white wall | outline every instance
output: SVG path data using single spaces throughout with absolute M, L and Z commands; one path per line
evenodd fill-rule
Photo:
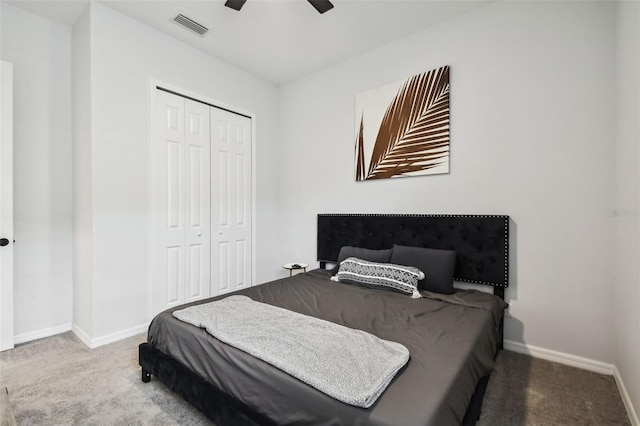
M 617 234 L 616 261 L 616 284 L 614 288 L 614 340 L 616 356 L 616 364 L 624 380 L 624 384 L 636 411 L 636 417 L 640 409 L 640 309 L 640 273 L 639 269 L 640 257 L 640 175 L 639 171 L 640 165 L 640 2 L 619 2 L 617 17 L 618 21 L 617 92 L 618 141 L 617 152 L 617 202 L 615 206 L 619 215 L 610 217 L 615 222 Z
M 1 24 L 1 59 L 14 63 L 14 193 L 15 247 L 14 303 L 16 341 L 23 341 L 68 329 L 72 321 L 72 222 L 71 133 L 71 32 L 70 27 L 44 19 L 2 2 Z
M 91 144 L 92 171 L 88 177 L 92 180 L 91 205 L 93 265 L 92 270 L 92 330 L 85 330 L 92 340 L 106 339 L 115 334 L 147 324 L 148 277 L 149 201 L 148 197 L 149 173 L 148 149 L 150 134 L 151 80 L 155 79 L 251 113 L 256 114 L 256 196 L 257 202 L 256 239 L 257 283 L 272 279 L 280 269 L 274 249 L 278 243 L 276 184 L 276 170 L 277 88 L 257 78 L 182 43 L 98 3 L 92 3 L 90 10 Z
M 514 223 L 514 260 L 507 297 L 513 303 L 514 319 L 507 320 L 506 339 L 610 363 L 614 361 L 611 311 L 613 223 L 603 212 L 614 204 L 615 119 L 615 4 L 599 2 L 505 2 L 495 3 L 284 86 L 281 91 L 282 142 L 280 152 L 281 241 L 283 248 L 280 261 L 315 261 L 315 225 L 317 212 L 471 213 L 511 215 Z M 354 96 L 360 92 L 447 64 L 451 66 L 451 174 L 354 183 Z
M 92 175 L 92 160 L 91 115 L 92 110 L 91 99 L 91 64 L 90 11 L 88 7 L 73 26 L 72 37 L 72 91 L 73 169 L 73 260 L 73 326 L 75 333 L 87 339 L 93 327 L 93 288 L 92 284 L 93 268 L 93 258 Z

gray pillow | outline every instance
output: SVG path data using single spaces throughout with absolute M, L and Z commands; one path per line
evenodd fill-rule
M 343 246 L 340 251 L 336 265 L 330 272 L 334 275 L 338 270 L 341 262 L 350 257 L 355 257 L 364 260 L 381 263 L 389 263 L 392 253 L 392 249 L 384 249 L 378 250 L 349 246 Z
M 331 280 L 373 288 L 393 290 L 409 295 L 413 298 L 422 298 L 417 289 L 419 279 L 424 278 L 424 274 L 416 268 L 409 266 L 397 265 L 390 263 L 383 263 L 371 262 L 353 257 L 349 257 L 342 262 L 336 275 Z
M 453 277 L 455 268 L 456 256 L 456 252 L 452 250 L 443 250 L 408 246 L 394 245 L 391 257 L 390 262 L 396 264 L 412 266 L 422 271 L 425 275 L 425 279 L 419 281 L 418 288 L 433 292 L 444 294 L 451 294 L 454 292 L 453 283 Z

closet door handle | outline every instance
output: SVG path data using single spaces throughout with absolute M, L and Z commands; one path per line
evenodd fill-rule
M 1 238 L 0 241 L 0 246 L 6 246 L 11 242 L 6 238 Z

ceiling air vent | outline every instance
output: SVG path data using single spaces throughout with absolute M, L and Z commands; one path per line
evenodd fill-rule
M 182 14 L 178 14 L 173 20 L 177 23 L 198 34 L 202 36 L 209 31 L 207 28 Z

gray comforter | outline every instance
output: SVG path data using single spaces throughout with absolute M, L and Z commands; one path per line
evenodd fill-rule
M 424 299 L 413 299 L 403 294 L 331 282 L 327 271 L 315 270 L 307 273 L 249 288 L 235 293 L 266 303 L 370 333 L 382 339 L 397 342 L 407 347 L 411 355 L 409 362 L 395 377 L 377 401 L 369 408 L 355 407 L 332 398 L 305 383 L 241 350 L 228 345 L 210 335 L 204 330 L 173 318 L 172 312 L 187 307 L 181 306 L 162 312 L 151 322 L 147 341 L 157 349 L 174 358 L 213 384 L 281 425 L 460 425 L 479 379 L 491 373 L 498 339 L 497 324 L 505 306 L 498 297 L 471 291 L 462 291 L 449 296 L 433 295 L 423 292 Z M 206 303 L 228 295 L 191 304 Z
M 286 372 L 330 396 L 348 404 L 366 408 L 374 403 L 398 371 L 409 360 L 409 352 L 406 347 L 397 343 L 384 340 L 364 331 L 351 329 L 334 323 L 263 303 L 256 302 L 245 296 L 236 295 L 217 301 L 190 307 L 174 312 L 173 316 L 180 320 L 204 329 L 219 340 L 248 353 Z

